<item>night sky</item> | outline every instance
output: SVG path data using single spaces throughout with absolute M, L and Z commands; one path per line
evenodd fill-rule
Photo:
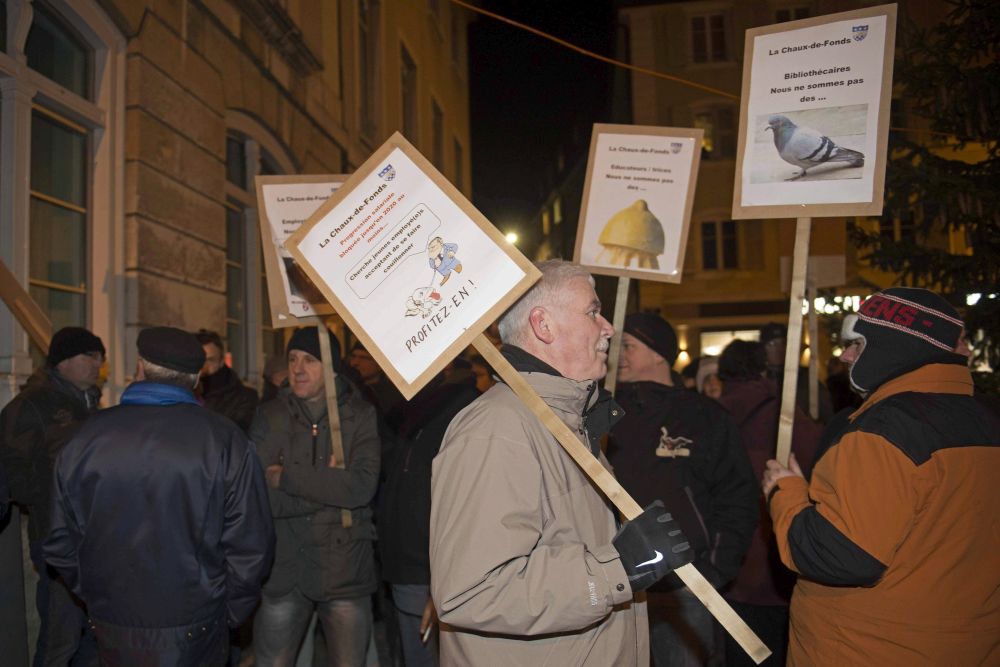
M 590 124 L 610 121 L 611 74 L 615 68 L 494 19 L 479 14 L 470 26 L 469 48 L 473 202 L 502 231 L 525 225 L 537 212 L 552 182 L 559 147 L 569 144 L 574 134 L 585 137 L 583 144 L 589 146 Z M 607 1 L 533 0 L 484 0 L 482 8 L 516 20 L 603 55 L 613 56 L 614 13 Z

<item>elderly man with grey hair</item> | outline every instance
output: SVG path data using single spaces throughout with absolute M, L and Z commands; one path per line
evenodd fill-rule
M 650 658 L 645 603 L 633 597 L 673 569 L 691 560 L 688 545 L 676 524 L 657 503 L 619 530 L 610 505 L 546 428 L 505 383 L 493 387 L 453 419 L 433 464 L 430 548 L 432 593 L 442 625 L 440 639 L 442 665 L 647 665 Z M 622 412 L 597 384 L 607 371 L 607 351 L 614 329 L 602 315 L 592 276 L 572 263 L 553 261 L 539 264 L 543 277 L 499 321 L 504 355 L 541 398 L 605 466 L 598 442 Z
M 121 404 L 92 416 L 62 449 L 55 464 L 51 529 L 43 546 L 46 558 L 87 606 L 89 622 L 96 636 L 100 661 L 103 667 L 223 665 L 228 655 L 228 628 L 240 626 L 255 609 L 272 560 L 274 537 L 265 479 L 253 446 L 235 423 L 201 406 L 193 394 L 206 354 L 194 335 L 173 327 L 152 327 L 138 333 L 136 380 L 122 393 Z

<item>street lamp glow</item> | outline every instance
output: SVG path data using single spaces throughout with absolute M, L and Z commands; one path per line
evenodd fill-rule
M 508 232 L 505 236 L 507 242 L 513 245 L 518 241 L 518 235 L 514 232 Z

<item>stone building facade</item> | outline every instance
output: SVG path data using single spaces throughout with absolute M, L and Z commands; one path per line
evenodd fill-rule
M 105 341 L 109 363 L 104 402 L 114 405 L 135 369 L 135 337 L 141 328 L 157 324 L 219 331 L 228 343 L 235 371 L 252 385 L 259 381 L 266 354 L 283 353 L 284 332 L 270 329 L 253 182 L 255 174 L 348 174 L 398 129 L 466 195 L 471 192 L 466 12 L 443 0 L 4 0 L 0 2 L 0 258 L 50 319 L 54 330 L 67 325 L 87 326 Z M 26 665 L 33 632 L 33 578 L 28 565 L 24 588 L 4 585 L 0 603 L 2 664 Z M 0 303 L 0 408 L 8 402 L 42 359 L 8 308 Z M 0 534 L 0 577 L 7 583 L 22 580 L 17 516 Z
M 282 350 L 283 333 L 269 328 L 253 182 L 254 174 L 348 174 L 395 130 L 400 130 L 462 191 L 470 192 L 466 13 L 448 2 L 393 0 L 8 0 L 1 5 L 5 21 L 0 56 L 0 257 L 51 319 L 54 329 L 70 324 L 88 326 L 104 339 L 110 354 L 106 398 L 113 402 L 133 373 L 135 336 L 142 327 L 161 324 L 216 330 L 228 341 L 234 369 L 248 382 L 257 383 L 266 354 Z M 0 405 L 5 403 L 38 362 L 27 337 L 4 306 L 0 306 Z

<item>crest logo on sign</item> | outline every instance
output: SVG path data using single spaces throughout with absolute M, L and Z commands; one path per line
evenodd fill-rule
M 858 26 L 852 26 L 853 38 L 855 41 L 860 42 L 864 40 L 867 35 L 869 27 L 868 25 L 862 25 Z
M 683 146 L 682 142 L 671 142 L 670 145 L 671 152 L 675 154 L 680 152 Z
M 389 164 L 378 172 L 378 176 L 384 180 L 388 182 L 394 179 L 396 174 L 393 165 Z

